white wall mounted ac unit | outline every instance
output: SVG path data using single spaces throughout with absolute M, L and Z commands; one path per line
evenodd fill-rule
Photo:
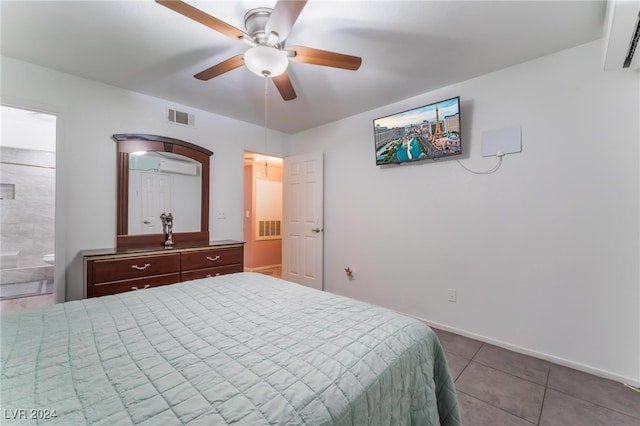
M 609 71 L 625 69 L 636 69 L 640 68 L 640 53 L 637 49 L 640 35 L 640 0 L 608 0 L 605 21 L 605 30 L 604 37 L 605 45 L 604 70 Z
M 196 164 L 184 162 L 185 161 L 175 161 L 163 159 L 159 163 L 159 171 L 163 172 L 190 175 L 194 176 L 198 174 L 198 169 Z

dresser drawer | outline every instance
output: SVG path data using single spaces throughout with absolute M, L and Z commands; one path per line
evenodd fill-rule
M 243 262 L 244 244 L 237 241 L 225 241 L 204 246 L 182 247 L 169 249 L 142 249 L 125 253 L 106 250 L 92 250 L 83 252 L 85 289 L 86 297 L 96 297 L 134 291 L 163 285 L 174 284 L 184 281 L 243 271 Z
M 234 265 L 229 265 L 212 268 L 200 269 L 196 270 L 184 271 L 181 274 L 181 281 L 185 281 L 198 279 L 239 272 L 243 272 L 243 266 L 240 264 L 232 264 Z
M 109 295 L 132 291 L 140 291 L 148 288 L 177 283 L 180 281 L 180 273 L 171 273 L 173 274 L 160 275 L 136 279 L 126 280 L 96 284 L 93 285 L 93 297 Z
M 98 283 L 145 277 L 153 275 L 176 273 L 180 273 L 180 254 L 177 253 L 159 255 L 119 258 L 111 259 L 95 260 L 93 263 L 93 284 Z
M 181 252 L 181 270 L 184 271 L 199 269 L 211 268 L 220 266 L 238 264 L 243 265 L 243 247 L 232 247 L 234 248 L 215 249 L 186 252 Z

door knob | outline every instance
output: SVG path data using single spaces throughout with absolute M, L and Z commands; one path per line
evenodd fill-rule
M 313 231 L 311 232 L 316 233 L 320 233 L 322 230 L 320 228 L 316 228 L 311 230 Z

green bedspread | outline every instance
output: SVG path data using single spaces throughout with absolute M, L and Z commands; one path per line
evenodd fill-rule
M 245 425 L 460 425 L 460 418 L 455 391 L 442 349 L 433 331 L 418 321 L 378 307 L 255 273 L 239 273 L 112 296 L 69 302 L 42 309 L 6 313 L 1 315 L 1 424 L 124 425 L 232 424 Z

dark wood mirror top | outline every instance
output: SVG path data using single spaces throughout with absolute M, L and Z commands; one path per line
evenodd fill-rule
M 199 152 L 209 157 L 213 155 L 213 152 L 207 149 L 195 144 L 177 139 L 168 137 L 146 134 L 114 134 L 113 137 L 116 141 L 140 141 L 141 143 L 138 147 L 137 144 L 126 145 L 131 149 L 126 152 L 134 152 L 142 149 L 136 149 L 140 146 L 143 150 L 148 145 L 143 142 L 158 142 L 164 144 L 166 144 L 163 151 L 172 153 L 175 146 L 180 146 L 193 151 Z M 159 151 L 159 149 L 154 149 L 155 151 Z

